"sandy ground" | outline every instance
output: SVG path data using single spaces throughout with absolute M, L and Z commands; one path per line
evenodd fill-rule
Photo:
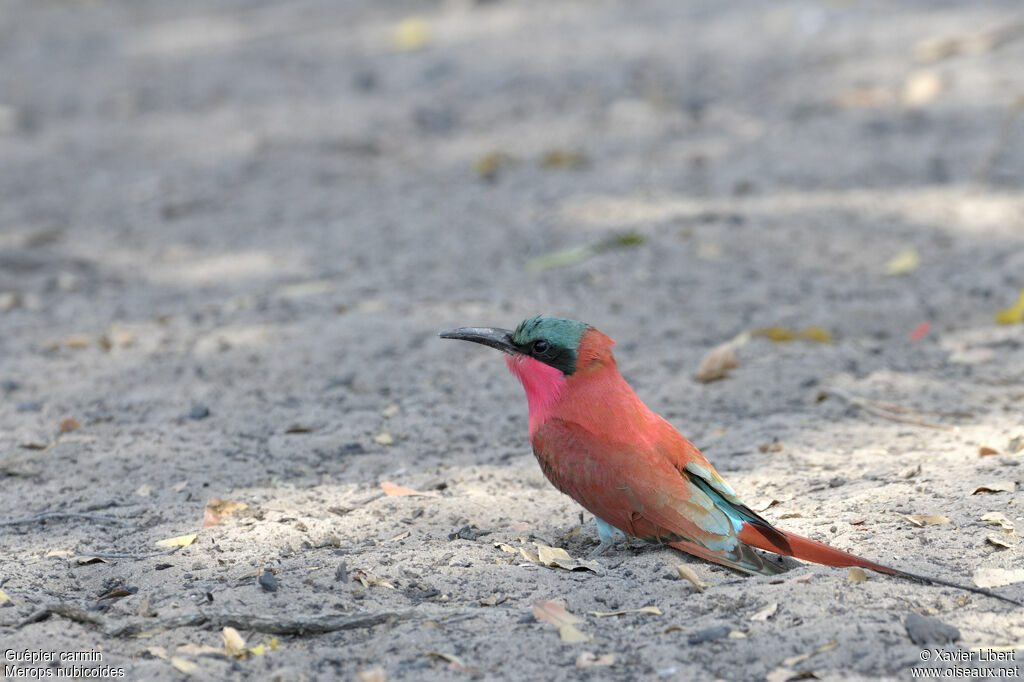
M 127 679 L 777 679 L 810 670 L 822 679 L 908 678 L 923 649 L 1014 648 L 1024 658 L 1024 614 L 1008 604 L 947 589 L 872 575 L 849 583 L 846 570 L 802 565 L 781 578 L 748 578 L 658 547 L 635 544 L 594 560 L 599 573 L 543 567 L 499 547 L 552 545 L 584 558 L 596 545 L 594 520 L 540 474 L 527 443 L 523 392 L 490 350 L 436 339 L 438 331 L 463 324 L 508 326 L 539 312 L 585 319 L 617 339 L 620 367 L 644 399 L 694 440 L 745 499 L 781 526 L 912 571 L 969 583 L 980 573 L 1021 568 L 1017 538 L 979 520 L 990 511 L 1024 526 L 1019 492 L 971 492 L 999 480 L 1020 486 L 1022 453 L 1010 441 L 1024 434 L 1023 327 L 994 325 L 1024 285 L 1024 120 L 1012 118 L 1013 102 L 1024 93 L 1024 40 L 981 32 L 1019 20 L 1019 3 L 210 2 L 5 0 L 0 11 L 0 521 L 52 512 L 95 514 L 2 526 L 0 572 L 3 650 L 100 652 Z M 757 327 L 824 327 L 835 344 L 754 340 L 739 350 L 740 367 L 726 381 L 699 384 L 694 370 L 708 348 Z M 279 634 L 276 650 L 234 661 L 200 646 L 221 648 L 220 628 L 236 615 L 248 647 L 314 619 L 354 627 L 321 634 Z M 820 391 L 837 387 L 848 394 L 928 411 L 911 417 L 953 427 L 947 430 L 879 418 Z M 562 598 L 591 642 L 560 642 L 558 630 L 531 615 L 536 601 Z M 644 242 L 590 254 L 579 262 L 531 270 L 531 259 L 633 233 Z M 958 643 L 915 644 L 903 626 L 912 611 L 957 627 Z M 155 541 L 198 532 L 198 540 L 176 553 L 82 563 L 99 553 L 150 555 Z M 219 525 L 203 527 L 204 507 L 214 498 L 248 506 Z M 911 248 L 920 264 L 903 275 L 886 275 L 886 263 Z M 699 594 L 674 568 L 684 563 L 711 587 Z M 427 493 L 425 496 L 382 496 L 383 480 Z M 592 612 L 656 606 L 661 612 L 598 618 Z M 944 515 L 950 524 L 916 527 L 904 515 Z M 1024 582 L 993 588 L 1024 599 Z M 582 653 L 613 657 L 579 668 Z M 923 321 L 932 326 L 920 341 L 908 338 Z M 946 45 L 920 42 L 948 36 L 968 39 Z M 394 30 L 408 16 L 402 50 Z

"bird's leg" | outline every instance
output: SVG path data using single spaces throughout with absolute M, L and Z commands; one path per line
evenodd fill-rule
M 601 556 L 614 546 L 617 540 L 626 540 L 627 536 L 619 529 L 596 517 L 595 518 L 600 544 L 590 555 L 592 557 Z

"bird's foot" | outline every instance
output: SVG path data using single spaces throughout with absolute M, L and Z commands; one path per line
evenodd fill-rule
M 609 550 L 614 548 L 614 543 L 608 542 L 609 543 L 601 542 L 587 557 L 593 559 L 605 555 Z

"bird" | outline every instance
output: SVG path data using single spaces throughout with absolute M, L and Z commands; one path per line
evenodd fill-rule
M 514 330 L 486 327 L 464 327 L 440 333 L 440 338 L 468 341 L 503 351 L 508 368 L 524 387 L 528 404 L 528 431 L 532 449 L 547 480 L 594 515 L 600 542 L 596 553 L 601 554 L 627 535 L 667 546 L 747 574 L 774 575 L 787 570 L 757 550 L 835 567 L 858 567 L 923 583 L 962 589 L 1021 606 L 1019 602 L 983 588 L 963 585 L 886 566 L 775 526 L 744 503 L 703 454 L 669 422 L 647 407 L 619 372 L 612 350 L 613 340 L 589 324 L 557 317 L 537 316 L 522 321 Z

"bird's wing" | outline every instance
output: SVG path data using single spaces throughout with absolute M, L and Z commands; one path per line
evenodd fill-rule
M 778 572 L 736 537 L 745 520 L 732 506 L 731 502 L 710 482 L 686 466 L 680 468 L 657 448 L 601 439 L 580 425 L 556 418 L 549 420 L 535 432 L 532 440 L 534 451 L 546 476 L 557 487 L 599 518 L 631 535 L 653 541 L 669 543 L 686 552 L 751 573 Z

